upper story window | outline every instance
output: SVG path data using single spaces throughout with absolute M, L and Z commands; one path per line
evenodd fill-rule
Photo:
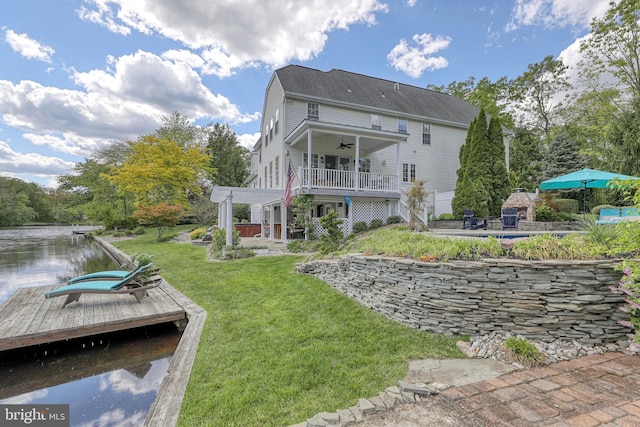
M 310 103 L 307 103 L 307 118 L 313 120 L 319 120 L 319 105 L 320 104 L 308 102 Z
M 268 168 L 266 165 L 264 168 L 264 176 L 265 188 L 267 188 L 267 179 L 268 173 L 267 175 L 268 169 Z
M 273 117 L 270 121 L 269 126 L 269 137 L 272 141 L 273 139 L 273 132 L 274 124 Z
M 273 161 L 269 162 L 269 188 L 273 188 Z
M 265 148 L 268 144 L 269 138 L 269 130 L 268 125 L 269 124 L 265 125 L 264 133 L 265 141 Z
M 279 179 L 280 161 L 280 156 L 276 156 L 275 161 L 275 183 L 276 189 L 279 185 Z
M 422 143 L 425 145 L 430 145 L 431 143 L 431 127 L 430 123 L 423 123 L 422 139 Z
M 407 134 L 408 132 L 408 120 L 405 118 L 398 118 L 398 133 Z
M 279 109 L 276 109 L 275 114 L 275 121 L 274 128 L 275 134 L 278 134 L 279 120 Z
M 374 129 L 381 130 L 382 126 L 381 125 L 381 116 L 372 114 L 371 117 L 371 125 L 372 129 Z

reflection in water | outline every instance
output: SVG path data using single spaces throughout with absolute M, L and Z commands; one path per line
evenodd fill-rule
M 0 228 L 0 303 L 4 302 L 17 288 L 59 284 L 72 277 L 88 272 L 103 270 L 116 269 L 116 265 L 99 247 L 80 235 L 74 235 L 70 226 Z
M 122 332 L 0 352 L 0 403 L 70 404 L 70 422 L 72 426 L 138 426 L 142 424 L 155 398 L 158 387 L 167 373 L 169 363 L 181 335 L 172 323 Z M 59 284 L 74 276 L 95 271 L 117 269 L 116 265 L 99 247 L 80 235 L 72 235 L 72 227 L 34 227 L 0 228 L 0 305 L 17 289 L 24 287 Z
M 137 426 L 142 425 L 159 387 L 167 372 L 171 357 L 181 335 L 174 326 L 169 324 L 143 328 L 96 337 L 74 340 L 64 344 L 52 344 L 0 353 L 0 399 L 0 403 L 46 404 L 65 403 L 70 405 L 70 421 L 72 426 Z

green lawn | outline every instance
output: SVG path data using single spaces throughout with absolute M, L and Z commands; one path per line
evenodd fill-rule
M 409 359 L 429 357 L 442 358 L 464 357 L 454 345 L 457 339 L 410 329 L 376 314 L 334 290 L 320 280 L 295 273 L 294 266 L 304 258 L 297 256 L 262 257 L 226 262 L 207 262 L 205 248 L 182 243 L 158 243 L 153 241 L 154 232 L 133 240 L 114 242 L 115 246 L 130 254 L 147 253 L 154 255 L 154 263 L 162 269 L 162 277 L 206 310 L 208 315 L 180 415 L 179 426 L 284 426 L 301 422 L 319 412 L 335 410 L 355 405 L 360 397 L 372 397 L 406 375 Z

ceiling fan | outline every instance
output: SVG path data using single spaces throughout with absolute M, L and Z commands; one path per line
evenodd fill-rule
M 340 143 L 337 147 L 337 149 L 341 149 L 350 148 L 355 144 L 353 143 L 344 143 L 344 142 L 343 138 Z

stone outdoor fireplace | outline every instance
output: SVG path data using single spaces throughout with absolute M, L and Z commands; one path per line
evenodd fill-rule
M 519 188 L 513 193 L 509 197 L 502 206 L 502 208 L 517 208 L 518 214 L 518 218 L 521 220 L 531 221 L 535 221 L 535 203 L 524 190 Z

